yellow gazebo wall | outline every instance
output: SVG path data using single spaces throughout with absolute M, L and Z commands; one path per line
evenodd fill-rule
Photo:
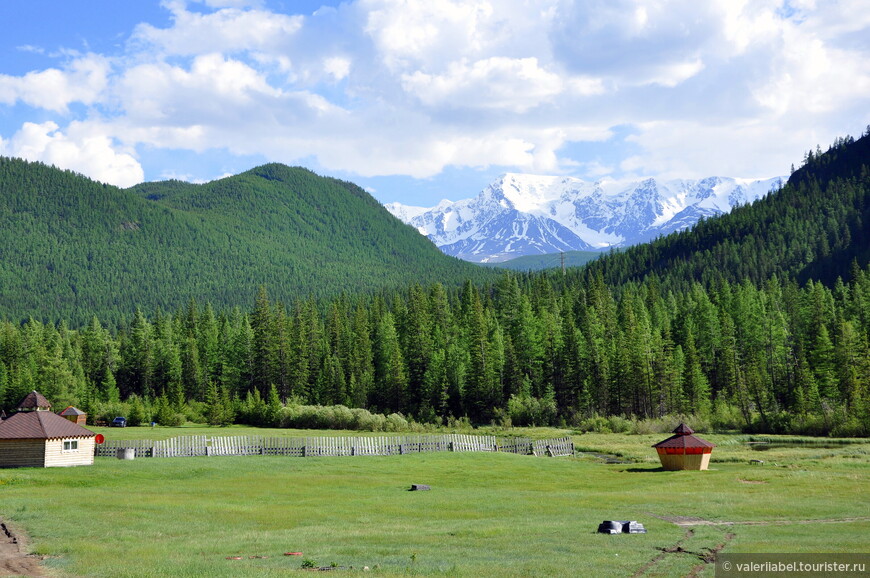
M 669 454 L 665 453 L 664 448 L 657 448 L 663 469 L 668 470 L 708 470 L 711 453 L 695 454 Z

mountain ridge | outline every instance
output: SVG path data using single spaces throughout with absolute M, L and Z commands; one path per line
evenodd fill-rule
M 576 250 L 604 250 L 634 245 L 689 227 L 700 219 L 728 212 L 736 206 L 756 200 L 782 185 L 782 176 L 766 179 L 742 179 L 730 177 L 714 177 L 661 181 L 651 178 L 625 183 L 609 181 L 590 182 L 570 177 L 505 173 L 472 198 L 454 202 L 445 200 L 431 208 L 407 206 L 399 203 L 385 204 L 387 210 L 428 237 L 447 254 L 475 262 L 497 262 L 520 256 Z
M 467 279 L 481 280 L 494 274 L 448 256 L 389 213 L 365 191 L 351 183 L 317 175 L 304 168 L 270 164 L 201 185 L 174 181 L 144 183 L 125 190 L 99 183 L 81 175 L 40 164 L 0 156 L 0 317 L 52 319 L 62 317 L 74 323 L 86 322 L 92 314 L 113 322 L 133 314 L 136 308 L 172 310 L 194 298 L 224 308 L 251 302 L 262 285 L 279 301 L 334 295 L 344 292 L 369 292 L 416 282 L 440 282 L 459 285 Z

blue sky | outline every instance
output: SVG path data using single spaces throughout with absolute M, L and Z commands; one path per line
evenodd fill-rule
M 426 0 L 351 0 L 347 2 L 298 0 L 29 0 L 0 3 L 0 155 L 39 160 L 121 186 L 173 177 L 201 183 L 275 160 L 355 182 L 383 201 L 423 206 L 474 196 L 502 172 L 569 175 L 589 180 L 723 176 L 759 178 L 783 175 L 818 143 L 824 148 L 840 135 L 860 136 L 870 122 L 870 0 Z

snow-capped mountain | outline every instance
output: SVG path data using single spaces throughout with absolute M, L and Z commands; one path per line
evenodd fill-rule
M 524 255 L 552 253 L 571 250 L 600 250 L 646 242 L 658 236 L 689 227 L 700 218 L 728 212 L 735 206 L 753 201 L 780 187 L 783 181 L 781 177 L 762 180 L 714 177 L 697 180 L 674 180 L 660 182 L 654 179 L 628 183 L 604 182 L 591 183 L 575 178 L 507 173 L 494 181 L 476 197 L 456 202 L 445 200 L 433 208 L 415 207 L 392 203 L 384 206 L 396 217 L 418 229 L 446 253 L 472 262 L 498 262 Z

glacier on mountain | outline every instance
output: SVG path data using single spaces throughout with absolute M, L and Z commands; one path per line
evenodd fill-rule
M 736 206 L 751 202 L 780 187 L 785 180 L 781 177 L 758 180 L 723 177 L 710 177 L 698 180 L 681 179 L 661 181 L 652 178 L 631 182 L 602 181 L 591 183 L 578 178 L 507 173 L 498 178 L 474 198 L 454 202 L 446 200 L 431 208 L 409 206 L 398 203 L 385 204 L 387 210 L 428 237 L 445 253 L 472 262 L 498 262 L 525 255 L 554 253 L 575 250 L 603 250 L 646 242 L 663 235 L 689 227 L 700 219 L 728 212 Z

